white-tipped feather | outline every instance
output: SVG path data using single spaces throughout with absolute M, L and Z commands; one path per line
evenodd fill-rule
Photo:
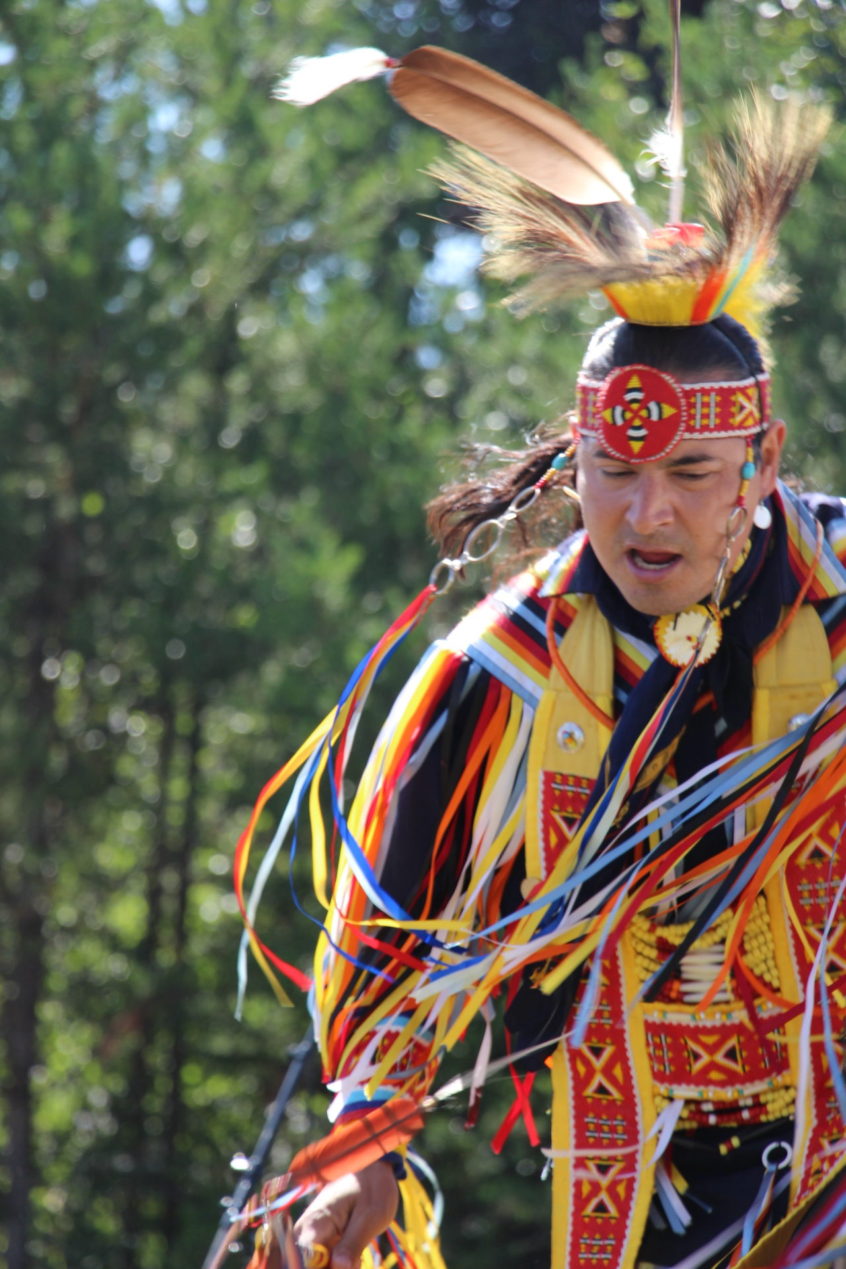
M 389 85 L 392 96 L 414 117 L 568 203 L 590 206 L 615 202 L 634 203 L 634 192 L 630 178 L 612 152 L 573 118 L 530 91 L 473 60 L 434 46 L 423 46 L 403 56 Z
M 322 57 L 307 58 L 299 57 L 292 62 L 287 75 L 278 82 L 271 94 L 274 98 L 299 106 L 311 105 L 350 83 L 372 79 L 386 72 L 394 62 L 382 51 L 371 47 L 362 47 Z
M 395 60 L 376 48 L 362 48 L 318 59 L 297 59 L 273 96 L 296 105 L 309 105 L 348 83 L 391 72 L 389 92 L 408 113 L 462 144 L 451 162 L 437 165 L 434 172 L 454 199 L 475 210 L 477 223 L 493 245 L 488 267 L 501 279 L 519 288 L 511 297 L 522 312 L 595 288 L 606 290 L 617 312 L 638 323 L 678 326 L 707 321 L 724 311 L 758 334 L 767 309 L 781 298 L 766 271 L 779 226 L 797 188 L 808 177 L 829 123 L 827 111 L 755 98 L 739 115 L 733 147 L 717 146 L 705 165 L 706 195 L 718 231 L 681 224 L 684 183 L 683 115 L 680 64 L 680 0 L 669 0 L 673 31 L 673 91 L 665 127 L 651 141 L 654 157 L 669 178 L 671 234 L 657 231 L 635 201 L 629 176 L 607 148 L 564 112 L 497 73 L 448 50 L 425 45 Z

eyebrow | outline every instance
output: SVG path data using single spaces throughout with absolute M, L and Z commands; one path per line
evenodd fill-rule
M 717 455 L 703 451 L 679 456 L 670 460 L 669 466 L 678 466 L 680 467 L 698 465 L 714 461 L 719 461 Z
M 682 468 L 696 466 L 717 460 L 717 456 L 705 451 L 671 457 L 666 465 L 670 468 Z M 625 465 L 634 467 L 638 465 L 609 452 L 600 446 L 594 452 L 594 457 L 604 461 L 617 462 Z

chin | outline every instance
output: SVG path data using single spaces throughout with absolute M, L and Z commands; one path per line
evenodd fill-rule
M 654 617 L 680 612 L 698 603 L 707 603 L 710 592 L 709 586 L 710 578 L 707 573 L 703 576 L 693 576 L 693 570 L 685 569 L 684 574 L 651 580 L 640 576 L 635 576 L 624 562 L 622 567 L 606 568 L 608 574 L 618 590 L 630 606 L 645 616 Z
M 707 602 L 670 589 L 660 591 L 645 587 L 627 585 L 623 586 L 616 583 L 624 598 L 633 609 L 648 617 L 657 617 L 667 614 L 680 612 L 691 607 L 698 602 Z

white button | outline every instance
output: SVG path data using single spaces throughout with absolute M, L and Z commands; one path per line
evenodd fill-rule
M 805 713 L 799 713 L 790 718 L 788 725 L 788 730 L 790 731 L 795 730 L 803 726 L 809 721 L 810 715 Z
M 585 742 L 585 736 L 581 727 L 577 724 L 573 722 L 566 722 L 558 729 L 557 736 L 557 741 L 560 747 L 569 752 L 573 752 L 582 748 Z

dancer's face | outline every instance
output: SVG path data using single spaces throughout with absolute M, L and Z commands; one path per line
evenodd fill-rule
M 726 547 L 728 521 L 737 502 L 747 442 L 739 437 L 682 440 L 666 457 L 633 465 L 608 454 L 597 439 L 585 437 L 578 446 L 577 484 L 587 534 L 600 564 L 631 606 L 648 616 L 675 613 L 709 597 Z M 762 440 L 760 460 L 745 497 L 749 515 L 731 547 L 730 566 L 735 563 L 752 528 L 751 515 L 757 502 L 774 490 L 786 427 L 778 420 L 770 425 Z

